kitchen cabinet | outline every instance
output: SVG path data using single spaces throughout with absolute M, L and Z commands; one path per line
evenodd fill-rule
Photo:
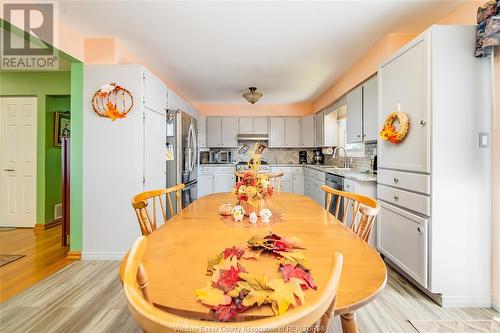
M 234 173 L 229 174 L 225 173 L 218 173 L 216 169 L 214 176 L 214 188 L 213 193 L 227 192 L 231 192 L 233 187 L 235 183 L 235 177 Z
M 167 184 L 166 167 L 166 117 L 164 114 L 147 109 L 145 109 L 144 114 L 144 190 L 153 190 L 162 188 L 166 188 Z
M 363 83 L 363 140 L 366 141 L 376 141 L 378 138 L 379 129 L 380 125 L 378 119 L 378 87 L 377 74 Z
M 148 71 L 144 71 L 143 77 L 144 85 L 144 93 L 143 102 L 145 107 L 149 109 L 160 113 L 166 115 L 167 101 L 167 88 L 163 82 L 158 78 L 154 75 Z
M 238 130 L 238 134 L 268 134 L 268 117 L 240 117 L 239 120 Z
M 324 132 L 323 136 L 324 140 L 323 145 L 329 147 L 338 146 L 339 136 L 339 129 L 337 117 L 337 109 L 333 110 L 333 106 L 324 111 L 324 123 L 323 130 Z
M 237 147 L 238 145 L 237 141 L 238 121 L 238 117 L 222 117 L 221 145 L 223 147 Z
M 285 146 L 291 148 L 300 147 L 301 141 L 301 121 L 300 117 L 285 117 Z
M 231 192 L 233 187 L 235 183 L 235 176 L 234 174 L 235 170 L 235 166 L 222 166 L 204 165 L 200 165 L 199 173 L 198 178 L 198 197 L 210 194 L 224 192 Z
M 207 146 L 210 147 L 221 147 L 222 145 L 222 122 L 221 117 L 207 117 L 206 120 L 206 126 Z
M 316 146 L 315 145 L 315 116 L 313 115 L 309 115 L 307 116 L 303 116 L 301 120 L 301 147 L 305 147 L 307 148 Z
M 303 195 L 304 193 L 304 175 L 303 173 L 299 174 L 295 174 L 295 172 L 292 177 L 292 183 L 293 193 Z
M 211 194 L 213 193 L 214 185 L 214 175 L 212 174 L 200 174 L 198 178 L 198 197 L 200 197 Z
M 278 148 L 285 147 L 285 117 L 270 117 L 270 122 L 269 145 L 270 148 Z
M 202 148 L 207 148 L 207 142 L 206 123 L 206 117 L 201 115 L 198 118 L 198 139 L 199 147 Z
M 363 86 L 361 85 L 349 91 L 346 95 L 347 113 L 346 125 L 347 139 L 347 143 L 352 143 L 361 142 L 363 139 Z
M 316 113 L 314 117 L 315 119 L 315 146 L 319 148 L 323 147 L 324 145 L 324 111 L 319 111 L 321 112 Z

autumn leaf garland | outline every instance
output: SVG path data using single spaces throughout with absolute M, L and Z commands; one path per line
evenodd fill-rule
M 318 289 L 308 269 L 304 254 L 297 250 L 302 248 L 300 238 L 287 238 L 271 233 L 265 236 L 254 236 L 247 241 L 247 247 L 235 247 L 227 248 L 217 256 L 209 260 L 207 266 L 207 275 L 211 276 L 211 281 L 207 282 L 206 286 L 195 291 L 195 296 L 204 304 L 211 307 L 210 311 L 219 321 L 229 321 L 242 312 L 254 306 L 270 305 L 276 315 L 282 314 L 288 310 L 291 305 L 295 306 L 305 304 L 304 289 Z M 263 252 L 269 253 L 280 258 L 279 269 L 283 278 L 269 280 L 266 275 L 257 276 L 247 272 L 240 262 L 241 259 L 255 259 Z

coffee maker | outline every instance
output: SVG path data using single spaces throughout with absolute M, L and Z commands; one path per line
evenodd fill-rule
M 319 149 L 314 151 L 313 162 L 313 163 L 317 165 L 319 164 L 323 164 L 323 154 L 321 150 Z
M 299 164 L 307 164 L 307 151 L 299 151 Z

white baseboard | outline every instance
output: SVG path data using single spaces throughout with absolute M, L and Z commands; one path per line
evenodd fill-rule
M 82 260 L 86 260 L 107 261 L 111 261 L 122 260 L 125 254 L 125 252 L 82 252 Z
M 456 296 L 448 296 L 442 295 L 441 299 L 442 301 L 442 307 L 447 308 L 464 308 L 468 307 L 481 308 L 492 308 L 492 301 L 490 297 L 479 298 Z
M 500 313 L 500 300 L 495 301 L 494 299 L 492 302 L 492 308 L 498 312 Z

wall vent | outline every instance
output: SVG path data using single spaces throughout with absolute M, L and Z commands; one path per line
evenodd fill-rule
M 61 203 L 54 205 L 54 220 L 57 220 L 62 218 L 62 205 Z

